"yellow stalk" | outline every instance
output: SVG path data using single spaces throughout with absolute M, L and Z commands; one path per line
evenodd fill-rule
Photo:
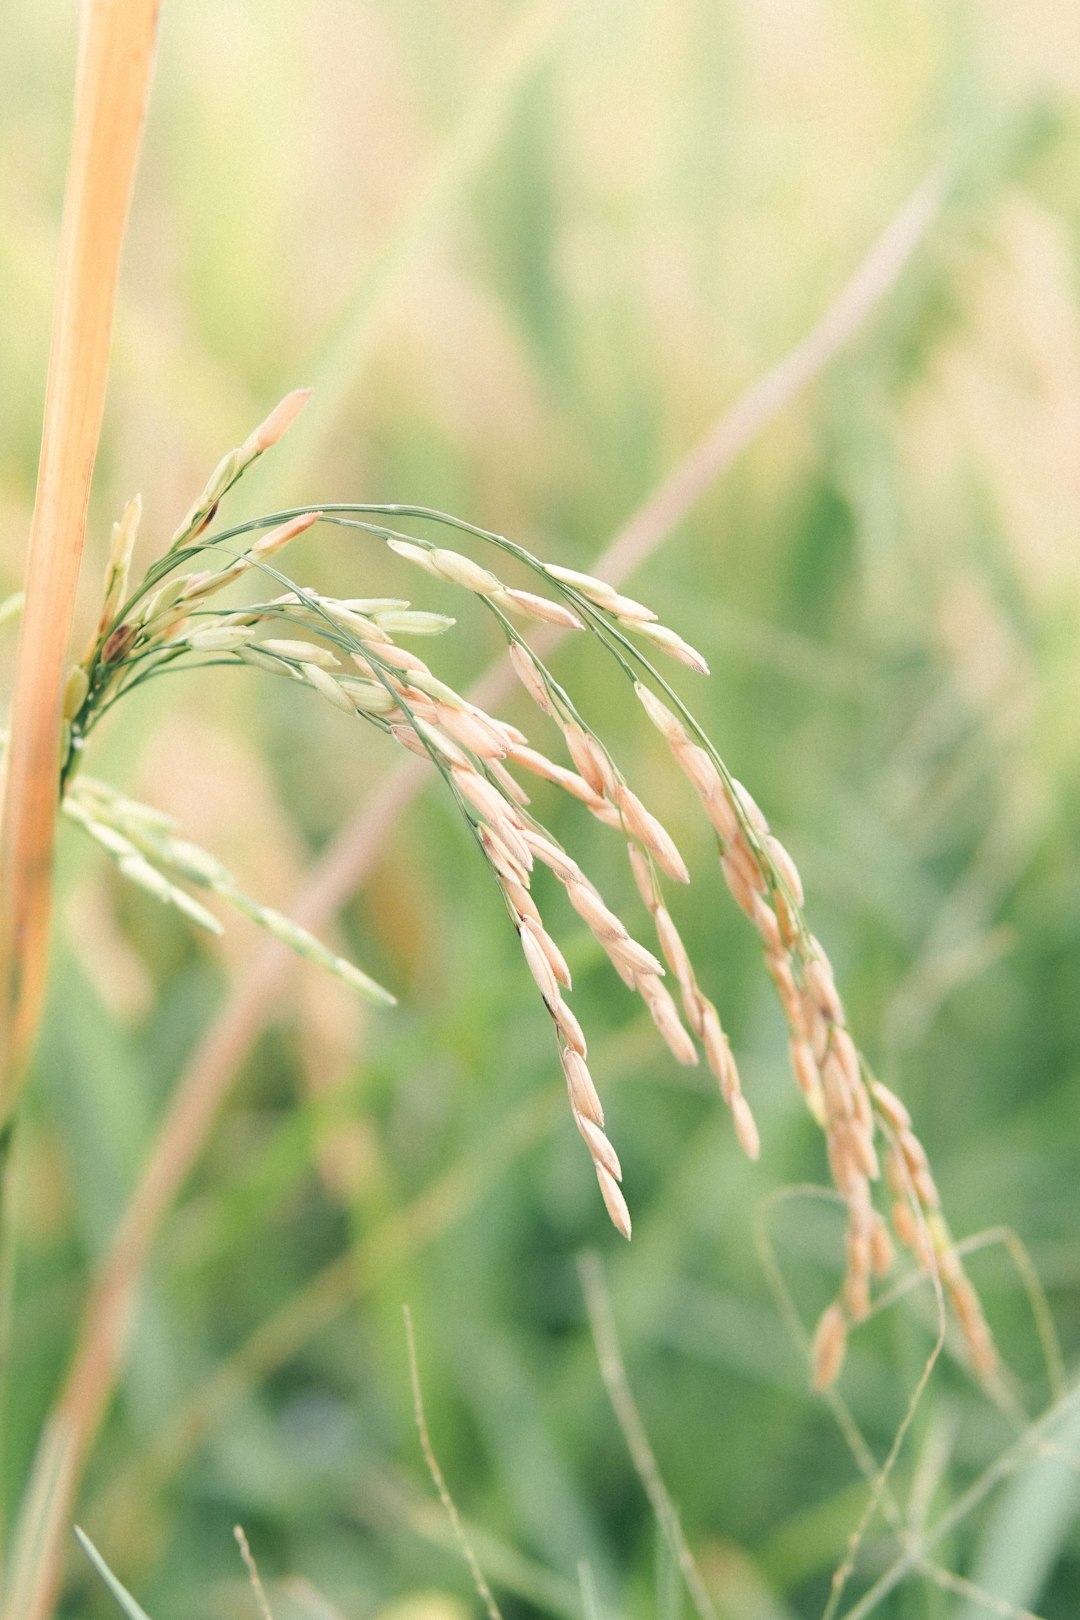
M 71 154 L 64 208 L 37 487 L 27 556 L 26 599 L 17 660 L 0 837 L 0 1133 L 9 1122 L 38 1023 L 44 987 L 55 819 L 58 807 L 59 734 L 64 666 L 85 531 L 90 482 L 100 435 L 119 262 L 147 102 L 157 18 L 157 0 L 84 0 L 81 18 Z

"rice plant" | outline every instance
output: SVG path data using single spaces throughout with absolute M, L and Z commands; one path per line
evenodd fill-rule
M 802 1278 L 792 1284 L 767 1229 L 776 1212 L 841 1211 L 843 1235 L 817 1243 L 812 1212 L 794 1258 L 826 1266 L 830 1299 L 806 1337 L 801 1386 L 806 1410 L 831 1412 L 862 1481 L 819 1542 L 833 1575 L 797 1609 L 862 1617 L 920 1582 L 931 1602 L 1031 1613 L 997 1597 L 993 1546 L 973 1550 L 971 1580 L 952 1574 L 952 1539 L 1011 1473 L 1037 1480 L 1063 1521 L 1067 1490 L 1043 1477 L 1052 1455 L 1068 1458 L 1072 1413 L 1056 1332 L 1031 1259 L 1011 1231 L 956 1241 L 943 1213 L 956 1165 L 934 1168 L 922 1143 L 935 1140 L 893 1089 L 876 1077 L 824 946 L 813 931 L 799 866 L 730 764 L 744 767 L 745 731 L 732 693 L 729 737 L 708 671 L 721 639 L 701 614 L 686 640 L 681 615 L 652 608 L 622 589 L 628 563 L 670 530 L 715 476 L 857 331 L 941 210 L 953 184 L 937 169 L 890 224 L 834 305 L 663 481 L 623 536 L 625 556 L 591 570 L 425 504 L 308 501 L 252 518 L 235 507 L 295 437 L 310 391 L 293 391 L 217 468 L 172 532 L 146 520 L 137 496 L 113 524 L 96 627 L 80 657 L 67 647 L 102 402 L 116 271 L 148 80 L 154 7 L 90 6 L 79 80 L 75 144 L 33 540 L 25 590 L 0 603 L 0 633 L 21 627 L 4 773 L 0 1122 L 5 1166 L 41 1106 L 32 1058 L 45 991 L 52 829 L 57 814 L 114 862 L 118 895 L 125 884 L 200 931 L 220 938 L 232 911 L 373 1007 L 382 1040 L 406 1042 L 423 990 L 337 943 L 324 904 L 293 918 L 180 819 L 113 782 L 116 738 L 135 733 L 141 700 L 191 673 L 202 691 L 259 690 L 259 712 L 300 700 L 355 757 L 417 763 L 453 820 L 455 900 L 487 887 L 505 913 L 504 934 L 523 957 L 507 999 L 462 1036 L 485 1043 L 482 1082 L 493 1116 L 473 1150 L 483 1173 L 441 1162 L 431 1194 L 374 1225 L 365 1288 L 492 1174 L 517 1176 L 516 1157 L 550 1100 L 546 1087 L 499 1121 L 501 1033 L 531 980 L 552 1037 L 540 1075 L 562 1076 L 571 1119 L 549 1129 L 570 1187 L 593 1168 L 601 1206 L 635 1254 L 664 1246 L 641 1211 L 649 1174 L 693 1185 L 693 1165 L 660 1150 L 669 1123 L 659 1105 L 636 1125 L 625 1092 L 613 1107 L 622 1054 L 652 1025 L 650 1062 L 681 1106 L 675 1067 L 704 1074 L 760 1204 L 760 1268 L 801 1348 Z M 199 1049 L 93 1260 L 93 1280 L 31 1449 L 16 1400 L 13 1454 L 20 1459 L 18 1510 L 4 1559 L 2 1620 L 40 1620 L 55 1611 L 76 1500 L 113 1389 L 119 1381 L 148 1255 L 175 1194 L 207 1139 L 231 1060 L 233 1024 L 201 1070 Z M 126 1614 L 144 1616 L 109 1564 L 121 1569 L 128 1506 L 212 1432 L 230 1388 L 280 1371 L 303 1338 L 332 1318 L 354 1285 L 349 1253 L 289 1292 L 224 1358 L 207 1391 L 96 1487 L 99 1517 L 122 1544 L 108 1564 L 80 1531 L 91 1563 Z M 580 1267 L 596 1363 L 656 1532 L 656 1613 L 675 1614 L 681 1585 L 705 1620 L 739 1587 L 720 1550 L 714 1569 L 686 1533 L 616 1339 L 616 1314 L 595 1258 Z M 457 1512 L 422 1407 L 411 1318 L 407 1344 L 416 1429 L 451 1531 L 386 1478 L 376 1506 L 463 1552 L 480 1601 L 498 1613 L 493 1590 L 561 1614 L 606 1614 L 613 1589 L 591 1546 L 577 1557 L 577 1585 L 533 1562 Z M 797 1099 L 818 1133 L 831 1189 L 779 1185 L 768 1149 L 783 1149 L 786 1105 L 768 1088 L 772 1072 L 741 1036 L 752 988 L 731 989 L 727 922 L 706 897 L 716 874 L 747 923 L 783 1030 Z M 985 1247 L 1011 1255 L 1044 1357 L 1050 1404 L 1032 1418 L 1026 1379 L 1000 1354 L 966 1267 Z M 926 1390 L 946 1346 L 967 1371 L 967 1487 L 932 1514 L 949 1442 Z M 344 1115 L 297 1109 L 296 1138 L 264 1187 L 291 1187 L 307 1165 L 348 1209 L 348 1162 L 320 1154 Z M 897 1355 L 908 1376 L 879 1381 L 880 1429 L 868 1442 L 846 1402 L 871 1410 L 863 1346 L 899 1318 Z M 484 119 L 546 49 L 552 23 L 526 18 L 511 36 Z M 519 707 L 478 694 L 457 673 L 480 642 L 500 647 L 496 683 Z M 323 537 L 347 546 L 344 574 L 321 585 L 291 560 L 298 541 L 309 559 Z M 628 994 L 594 1027 L 587 993 L 574 992 L 599 961 Z M 434 208 L 478 141 L 470 124 L 418 212 Z M 750 1365 L 773 1354 L 762 1328 L 746 1330 L 739 1354 Z M 683 790 L 699 832 L 656 813 Z M 520 1398 L 499 1404 L 496 1376 L 489 1421 L 509 1433 Z M 695 1212 L 671 1206 L 666 1241 L 687 1225 L 701 1241 Z M 240 1547 L 263 1612 L 274 1612 L 241 1531 Z M 790 1546 L 763 1547 L 760 1568 L 808 1558 Z M 861 1016 L 890 1081 L 896 1053 Z M 289 1594 L 306 1614 L 331 1612 L 316 1591 Z M 935 716 L 905 744 L 920 766 Z M 693 1343 L 695 1298 L 669 1344 Z M 1022 1498 L 1005 1500 L 1009 1524 L 1029 1523 Z M 710 1255 L 728 1238 L 718 1227 L 705 1234 Z M 667 774 L 643 763 L 662 744 Z

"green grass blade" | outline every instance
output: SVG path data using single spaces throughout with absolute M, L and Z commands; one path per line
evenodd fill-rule
M 150 1620 L 148 1615 L 115 1576 L 86 1534 L 76 1525 L 73 1531 L 83 1550 L 129 1620 Z
M 1045 1584 L 1058 1563 L 1080 1507 L 1080 1483 L 1072 1456 L 1080 1439 L 1080 1408 L 1071 1412 L 1052 1441 L 1042 1448 L 1031 1464 L 1008 1483 L 986 1525 L 969 1576 L 977 1587 L 1018 1608 L 1032 1608 L 1038 1603 Z M 980 1620 L 987 1606 L 973 1599 L 958 1610 L 956 1620 Z

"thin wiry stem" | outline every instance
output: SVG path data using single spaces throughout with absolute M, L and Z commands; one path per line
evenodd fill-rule
M 1075 1387 L 1028 1427 L 1019 1438 L 988 1465 L 976 1479 L 922 1535 L 913 1536 L 908 1546 L 881 1575 L 858 1601 L 844 1612 L 840 1620 L 867 1620 L 887 1595 L 895 1589 L 908 1574 L 924 1566 L 926 1554 L 952 1533 L 990 1494 L 996 1486 L 1032 1459 L 1046 1443 L 1045 1437 L 1080 1400 L 1080 1387 Z
M 681 1527 L 678 1514 L 662 1478 L 639 1411 L 630 1388 L 620 1350 L 611 1302 L 598 1256 L 589 1253 L 579 1261 L 579 1273 L 602 1379 L 633 1463 L 663 1535 L 681 1573 L 701 1620 L 717 1620 L 717 1612 Z
M 415 1421 L 425 1463 L 450 1524 L 454 1537 L 466 1562 L 475 1587 L 490 1620 L 503 1620 L 500 1611 L 469 1540 L 433 1449 L 424 1409 L 411 1311 L 406 1303 L 403 1312 Z
M 52 1420 L 68 1436 L 76 1461 L 49 1505 L 56 1527 L 67 1522 L 82 1466 L 117 1380 L 130 1305 L 158 1227 L 197 1159 L 230 1084 L 278 1001 L 292 963 L 289 951 L 276 942 L 262 948 L 190 1058 L 101 1267 L 82 1316 L 70 1369 Z M 904 203 L 811 331 L 737 400 L 625 524 L 595 564 L 596 571 L 616 585 L 655 552 L 731 464 L 824 369 L 864 325 L 898 280 L 940 212 L 946 190 L 937 170 Z M 412 758 L 390 771 L 310 874 L 290 914 L 306 929 L 323 930 L 372 870 L 408 805 L 429 778 L 423 762 Z M 61 1535 L 57 1527 L 38 1569 L 39 1615 L 56 1587 Z M 484 707 L 495 705 L 511 684 L 502 660 L 481 679 L 469 696 Z M 533 646 L 548 647 L 558 638 L 540 633 Z
M 273 1620 L 273 1618 L 256 1562 L 252 1553 L 243 1527 L 238 1524 L 234 1528 L 233 1533 L 243 1560 L 262 1620 Z
M 842 1619 L 868 1616 L 876 1605 L 905 1575 L 919 1573 L 943 1589 L 960 1593 L 1009 1620 L 1039 1620 L 1038 1616 L 996 1597 L 928 1559 L 924 1553 L 944 1535 L 943 1521 L 928 1531 L 905 1517 L 894 1497 L 889 1482 L 902 1443 L 910 1427 L 934 1365 L 944 1348 L 945 1313 L 940 1276 L 933 1269 L 929 1275 L 935 1298 L 937 1329 L 935 1340 L 912 1391 L 900 1426 L 883 1463 L 878 1464 L 848 1405 L 834 1388 L 822 1393 L 857 1466 L 871 1488 L 863 1513 L 848 1539 L 848 1553 L 835 1572 L 823 1620 L 835 1614 L 873 1513 L 880 1507 L 903 1551 L 886 1577 L 882 1577 Z M 831 1202 L 838 1200 L 835 1192 L 815 1186 L 786 1187 L 770 1196 L 759 1212 L 755 1227 L 756 1246 L 775 1298 L 799 1352 L 809 1357 L 810 1343 L 767 1230 L 766 1216 L 774 1208 L 802 1197 Z M 1073 1398 L 1054 1385 L 1055 1406 L 1034 1424 L 1022 1423 L 1017 1441 L 1004 1456 L 1020 1463 L 1018 1448 L 1056 1414 L 1063 1414 Z M 927 1273 L 914 1273 L 877 1300 L 872 1315 L 887 1309 L 908 1291 L 927 1282 Z M 968 1253 L 998 1240 L 1007 1243 L 1012 1234 L 995 1229 L 957 1244 L 958 1252 Z M 977 1480 L 970 1494 L 970 1512 L 986 1494 Z M 995 1484 L 1001 1475 L 999 1458 L 982 1478 Z M 1052 1442 L 1040 1440 L 1037 1450 L 1044 1455 L 1052 1449 Z M 1016 1264 L 1026 1287 L 1028 1279 L 1020 1261 Z M 949 1530 L 961 1521 L 948 1518 Z

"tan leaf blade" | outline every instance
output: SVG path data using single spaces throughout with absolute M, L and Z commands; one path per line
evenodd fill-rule
M 28 550 L 25 606 L 17 660 L 0 841 L 0 1122 L 9 1117 L 41 1009 L 49 912 L 53 837 L 57 810 L 58 743 L 64 662 L 83 545 L 90 482 L 100 434 L 119 263 L 148 96 L 157 18 L 157 0 L 87 0 L 81 16 L 72 145 L 64 209 L 37 488 Z

